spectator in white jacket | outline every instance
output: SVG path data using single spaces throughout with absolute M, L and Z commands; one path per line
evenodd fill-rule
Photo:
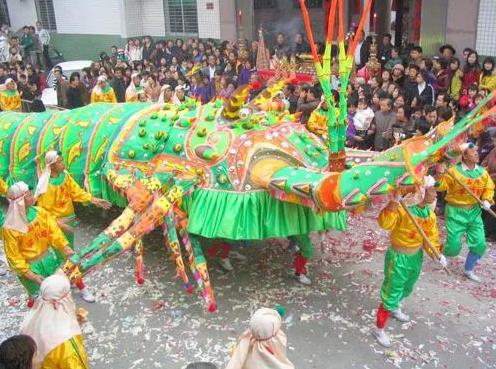
M 139 39 L 135 39 L 133 40 L 129 40 L 127 45 L 126 46 L 126 52 L 128 56 L 128 59 L 132 62 L 140 62 L 142 59 L 142 53 L 143 49 L 142 47 Z
M 51 70 L 52 66 L 53 66 L 51 60 L 49 56 L 49 46 L 51 38 L 48 30 L 45 29 L 40 21 L 37 21 L 36 24 L 37 33 L 36 34 L 40 42 L 42 47 L 43 63 L 45 67 L 45 70 Z

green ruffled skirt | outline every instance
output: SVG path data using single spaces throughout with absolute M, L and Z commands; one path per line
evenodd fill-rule
M 189 196 L 184 199 L 183 207 L 189 217 L 188 229 L 189 233 L 209 238 L 221 238 L 233 240 L 260 240 L 270 238 L 283 238 L 298 235 L 307 234 L 313 231 L 329 230 L 331 229 L 346 230 L 346 211 L 319 214 L 311 209 L 300 205 L 281 201 L 272 197 L 267 191 L 256 191 L 242 193 L 201 189 L 197 189 Z

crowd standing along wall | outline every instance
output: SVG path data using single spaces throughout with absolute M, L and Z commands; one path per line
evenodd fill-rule
M 254 1 L 238 0 L 56 0 L 49 1 L 30 0 L 6 0 L 12 30 L 17 31 L 27 24 L 33 25 L 38 18 L 51 25 L 52 46 L 64 54 L 66 60 L 95 59 L 101 51 L 109 52 L 112 45 L 123 47 L 129 38 L 149 35 L 155 38 L 181 38 L 194 37 L 220 39 L 234 41 L 238 38 L 236 12 L 242 10 L 242 23 L 245 37 L 249 38 L 257 37 L 257 31 L 260 26 L 264 27 L 268 35 L 267 41 L 271 41 L 277 31 L 285 32 L 292 39 L 293 34 L 302 30 L 301 20 L 298 15 L 299 9 L 293 0 L 284 0 L 258 1 L 256 7 Z M 420 43 L 427 55 L 436 54 L 439 46 L 445 42 L 453 45 L 460 52 L 466 47 L 477 48 L 482 55 L 496 55 L 496 38 L 491 37 L 496 20 L 496 0 L 472 0 L 468 6 L 466 0 L 440 0 L 430 2 L 426 1 L 422 2 L 420 21 Z M 317 38 L 322 37 L 324 11 L 319 7 L 310 9 Z M 375 11 L 379 11 L 378 20 L 384 20 L 382 16 L 387 5 L 381 2 Z M 377 26 L 377 32 L 389 30 L 382 23 Z M 348 8 L 356 5 L 355 0 L 344 1 Z M 177 26 L 188 23 L 184 33 Z M 44 17 L 51 17 L 49 23 Z M 323 5 L 330 0 L 322 0 Z

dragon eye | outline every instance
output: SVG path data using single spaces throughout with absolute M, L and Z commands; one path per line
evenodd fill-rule
M 245 107 L 241 109 L 240 109 L 239 113 L 239 117 L 241 120 L 245 120 L 250 118 L 252 114 L 252 110 L 250 108 L 246 107 Z

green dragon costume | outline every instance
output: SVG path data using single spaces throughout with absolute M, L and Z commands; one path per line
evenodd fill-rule
M 333 140 L 333 134 L 344 135 L 347 127 L 337 126 L 331 129 L 331 153 L 326 143 L 299 123 L 298 116 L 280 110 L 272 102 L 285 83 L 281 82 L 272 86 L 247 103 L 251 86 L 241 86 L 228 101 L 216 100 L 200 107 L 194 100 L 181 105 L 136 103 L 115 104 L 99 103 L 70 111 L 22 114 L 13 112 L 0 113 L 0 177 L 21 179 L 34 187 L 44 165 L 43 160 L 45 152 L 53 149 L 61 152 L 68 172 L 94 196 L 104 198 L 125 209 L 100 236 L 69 259 L 64 270 L 73 278 L 124 251 L 141 245 L 141 238 L 161 224 L 178 271 L 188 293 L 193 291 L 183 260 L 183 253 L 210 311 L 217 309 L 205 259 L 196 237 L 249 240 L 306 235 L 313 231 L 346 228 L 346 210 L 366 203 L 371 197 L 384 195 L 394 188 L 414 185 L 452 141 L 493 110 L 476 117 L 478 109 L 450 129 L 446 135 L 434 132 L 426 136 L 412 139 L 385 152 L 347 151 L 346 169 L 341 172 L 327 170 L 335 152 L 341 152 L 343 139 Z M 331 103 L 331 91 L 325 87 L 325 97 Z M 138 257 L 138 277 L 141 281 L 141 257 Z M 319 74 L 319 79 L 326 80 L 326 76 Z M 345 101 L 340 101 L 341 108 L 345 107 Z

